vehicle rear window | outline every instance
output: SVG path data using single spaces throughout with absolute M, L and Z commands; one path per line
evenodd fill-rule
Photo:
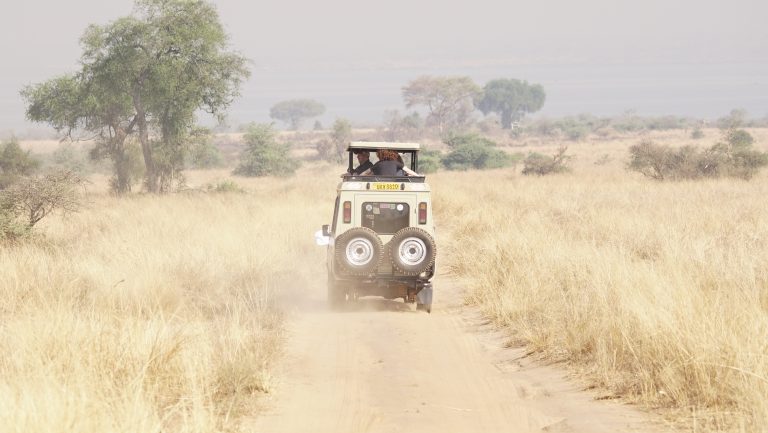
M 394 234 L 399 230 L 409 226 L 409 207 L 407 203 L 373 202 L 364 202 L 362 205 L 362 226 L 369 228 L 380 234 Z

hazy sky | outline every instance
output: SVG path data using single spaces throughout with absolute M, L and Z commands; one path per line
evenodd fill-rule
M 508 77 L 543 83 L 549 96 L 542 114 L 555 116 L 589 111 L 609 115 L 633 108 L 645 114 L 716 115 L 737 107 L 746 107 L 753 116 L 768 116 L 768 2 L 764 0 L 642 0 L 525 1 L 475 0 L 471 2 L 424 1 L 308 0 L 258 1 L 216 0 L 221 19 L 231 37 L 231 46 L 252 60 L 253 78 L 243 87 L 243 97 L 232 109 L 237 122 L 268 120 L 268 106 L 280 99 L 305 96 L 320 99 L 328 108 L 327 117 L 342 116 L 361 122 L 378 121 L 384 109 L 403 109 L 399 88 L 418 75 L 469 75 L 481 85 L 491 78 Z M 0 86 L 0 131 L 23 131 L 31 125 L 25 122 L 18 92 L 22 86 L 76 70 L 80 49 L 78 39 L 89 23 L 103 24 L 131 12 L 133 3 L 129 0 L 5 1 L 0 8 L 0 47 L 3 56 Z

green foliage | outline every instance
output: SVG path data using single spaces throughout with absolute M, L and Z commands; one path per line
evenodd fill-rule
M 138 134 L 145 166 L 145 183 L 149 192 L 163 192 L 179 175 L 184 162 L 182 144 L 193 126 L 196 112 L 201 109 L 222 119 L 224 111 L 238 94 L 239 85 L 249 75 L 245 58 L 228 50 L 227 37 L 213 5 L 204 1 L 164 0 L 137 0 L 134 15 L 121 18 L 104 26 L 90 25 L 81 39 L 83 53 L 80 59 L 81 69 L 76 73 L 24 88 L 22 95 L 27 101 L 27 116 L 30 120 L 47 123 L 67 135 L 80 131 L 95 133 L 102 150 L 95 152 L 115 160 L 117 193 L 128 192 L 131 181 L 123 177 L 127 157 L 125 143 L 128 136 Z M 150 135 L 157 137 L 153 142 Z
M 191 167 L 199 169 L 206 169 L 222 167 L 224 163 L 220 149 L 213 143 L 213 138 L 210 130 L 206 128 L 195 128 L 190 136 L 188 144 L 188 154 L 187 152 L 188 163 Z
M 600 137 L 608 137 L 613 131 L 624 133 L 657 130 L 685 129 L 694 126 L 695 122 L 691 119 L 673 116 L 642 117 L 630 111 L 620 116 L 611 118 L 602 118 L 587 114 L 583 114 L 555 119 L 541 118 L 527 123 L 523 129 L 526 134 L 545 136 L 561 136 L 570 140 L 577 141 L 582 140 L 590 134 L 594 134 Z
M 531 153 L 524 159 L 524 167 L 522 173 L 525 175 L 536 175 L 540 176 L 550 174 L 567 172 L 571 170 L 567 165 L 571 158 L 571 156 L 564 154 L 567 150 L 567 145 L 559 148 L 557 152 L 551 156 L 545 155 L 538 153 Z
M 402 95 L 408 109 L 420 105 L 426 106 L 429 112 L 427 119 L 427 124 L 436 126 L 441 133 L 447 128 L 462 128 L 470 122 L 473 109 L 473 100 L 480 91 L 479 87 L 468 77 L 442 77 L 422 76 L 410 82 L 402 90 Z
M 225 180 L 213 183 L 205 184 L 205 191 L 211 193 L 236 193 L 240 194 L 245 193 L 245 190 L 239 185 L 235 182 L 230 180 Z
M 501 150 L 496 148 L 494 142 L 478 135 L 474 134 L 468 134 L 466 135 L 452 135 L 443 141 L 453 149 L 442 158 L 442 164 L 449 170 L 487 169 L 507 167 L 516 161 L 512 156 Z
M 241 155 L 239 164 L 234 171 L 235 175 L 255 177 L 274 175 L 275 176 L 288 176 L 294 174 L 296 168 L 299 163 L 290 156 L 290 147 L 286 144 L 277 142 L 275 132 L 271 124 L 251 124 L 244 137 L 246 148 Z
M 403 117 L 398 110 L 385 112 L 384 117 L 384 123 L 386 130 L 386 139 L 389 141 L 412 140 L 420 136 L 424 127 L 424 122 L 418 112 L 413 112 Z
M 425 149 L 419 152 L 418 159 L 418 174 L 428 174 L 437 172 L 442 166 L 442 156 L 440 152 L 436 150 L 429 150 Z
M 746 110 L 740 109 L 733 109 L 728 115 L 721 118 L 717 120 L 717 125 L 720 129 L 727 130 L 731 130 L 740 128 L 744 126 L 747 118 L 747 114 Z
M 630 170 L 637 171 L 646 176 L 658 180 L 670 180 L 712 178 L 724 176 L 737 177 L 747 180 L 752 178 L 757 172 L 768 164 L 768 153 L 761 152 L 751 148 L 753 139 L 746 131 L 735 129 L 730 129 L 723 132 L 723 140 L 703 151 L 691 146 L 686 146 L 676 149 L 667 146 L 659 145 L 647 140 L 629 148 L 631 157 L 628 166 Z
M 450 133 L 442 140 L 449 148 L 454 149 L 466 145 L 490 146 L 494 148 L 497 144 L 493 141 L 476 133 L 456 134 L 458 133 Z
M 50 166 L 60 169 L 80 173 L 86 172 L 88 165 L 88 153 L 81 149 L 77 148 L 71 143 L 62 143 L 52 154 L 49 162 Z
M 697 126 L 692 130 L 691 134 L 691 138 L 695 140 L 696 140 L 700 139 L 704 137 L 704 133 L 701 127 Z
M 509 130 L 513 123 L 523 118 L 526 114 L 536 112 L 542 108 L 546 98 L 545 92 L 542 86 L 538 84 L 530 84 L 526 81 L 514 79 L 497 79 L 489 82 L 484 86 L 482 94 L 477 98 L 475 105 L 483 114 L 496 113 L 500 115 L 502 127 Z
M 746 131 L 742 129 L 731 128 L 723 132 L 725 143 L 737 149 L 748 148 L 754 143 L 754 138 Z
M 322 103 L 311 99 L 295 99 L 280 102 L 272 106 L 270 110 L 270 117 L 287 123 L 292 130 L 297 130 L 305 120 L 322 115 L 326 109 Z
M 348 144 L 352 139 L 352 125 L 347 119 L 339 118 L 334 123 L 331 130 L 330 139 L 322 139 L 316 143 L 316 149 L 321 160 L 337 163 L 343 162 L 346 154 L 346 149 Z
M 17 140 L 13 138 L 6 142 L 0 142 L 0 189 L 7 188 L 21 177 L 30 175 L 37 170 L 40 165 L 40 161 L 31 156 L 31 152 L 22 150 Z

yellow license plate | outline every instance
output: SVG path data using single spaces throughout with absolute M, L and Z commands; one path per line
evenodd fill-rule
M 401 190 L 401 184 L 399 183 L 373 183 L 372 186 L 374 190 L 397 191 Z

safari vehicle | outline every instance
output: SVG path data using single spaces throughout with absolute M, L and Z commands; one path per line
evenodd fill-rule
M 332 224 L 323 226 L 322 234 L 327 237 L 328 301 L 333 308 L 363 296 L 381 296 L 387 299 L 403 298 L 406 303 L 416 303 L 416 309 L 431 312 L 432 302 L 432 285 L 430 281 L 435 272 L 436 247 L 430 188 L 421 174 L 387 176 L 346 174 L 338 186 Z M 373 159 L 377 150 L 384 149 L 396 151 L 413 173 L 418 173 L 418 161 L 419 143 L 351 142 L 348 147 L 350 174 L 354 164 L 354 154 L 361 151 L 369 151 Z

